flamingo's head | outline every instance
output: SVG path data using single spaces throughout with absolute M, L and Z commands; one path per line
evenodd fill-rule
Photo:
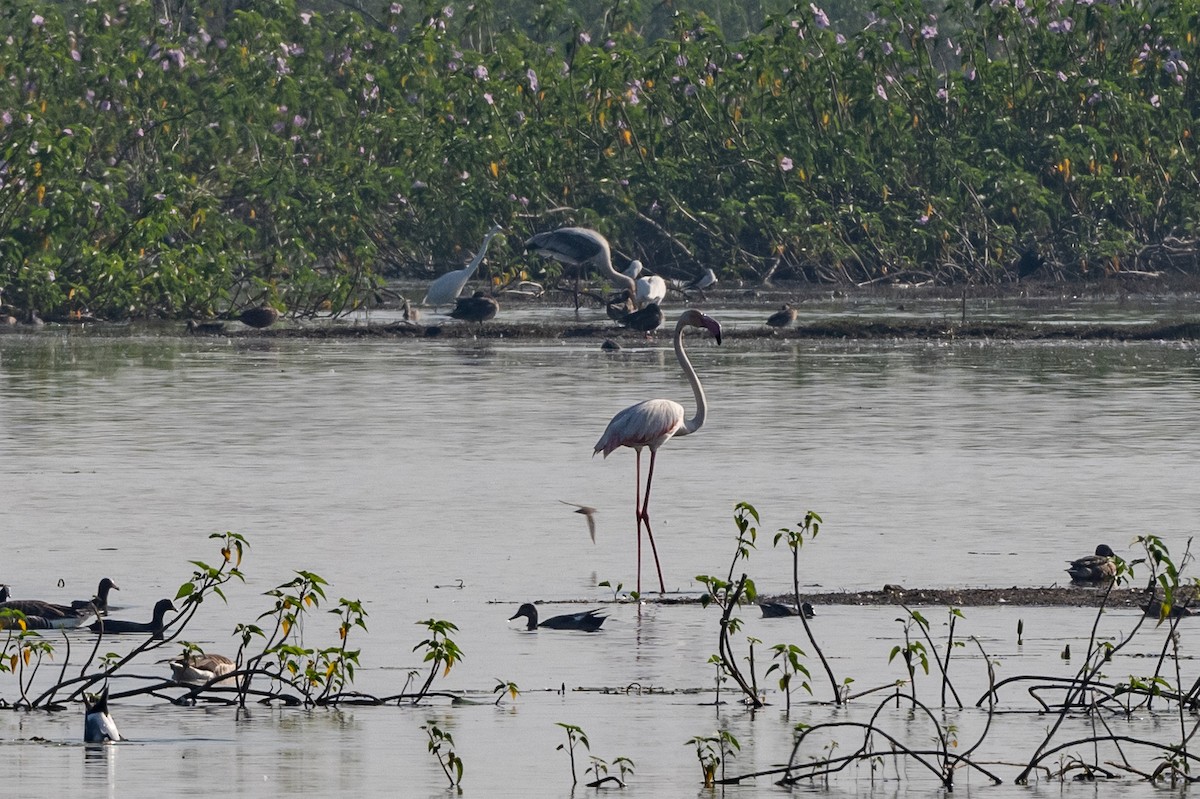
M 681 327 L 685 326 L 700 327 L 708 330 L 719 345 L 722 341 L 721 326 L 719 322 L 711 317 L 695 309 L 688 309 L 681 316 L 677 324 Z

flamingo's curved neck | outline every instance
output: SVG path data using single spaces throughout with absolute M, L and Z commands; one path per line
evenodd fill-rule
M 674 337 L 674 346 L 676 357 L 685 376 L 692 387 L 697 407 L 696 415 L 691 419 L 684 422 L 683 427 L 676 432 L 675 436 L 682 436 L 696 431 L 702 427 L 705 421 L 707 412 L 707 403 L 705 394 L 697 374 L 686 353 L 683 344 L 684 323 L 682 319 L 677 325 Z

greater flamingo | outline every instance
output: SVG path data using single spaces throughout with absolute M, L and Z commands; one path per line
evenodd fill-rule
M 448 304 L 458 298 L 463 289 L 483 260 L 493 238 L 503 231 L 503 227 L 497 224 L 492 227 L 486 234 L 480 249 L 466 267 L 443 274 L 430 284 L 422 304 L 436 308 Z
M 706 328 L 720 345 L 721 329 L 719 322 L 695 309 L 688 309 L 679 317 L 674 334 L 674 348 L 677 360 L 692 388 L 697 406 L 696 415 L 690 420 L 685 419 L 685 411 L 682 405 L 670 399 L 651 399 L 630 406 L 614 416 L 595 446 L 593 454 L 602 452 L 605 457 L 622 446 L 635 449 L 637 490 L 635 501 L 638 541 L 638 566 L 637 589 L 641 593 L 641 534 L 643 523 L 653 552 L 660 584 L 660 593 L 665 593 L 665 586 L 650 523 L 648 508 L 657 450 L 674 436 L 681 436 L 696 432 L 704 423 L 707 411 L 707 402 L 701 383 L 684 350 L 683 335 L 686 327 Z M 644 498 L 641 494 L 640 459 L 642 448 L 650 449 L 650 460 Z

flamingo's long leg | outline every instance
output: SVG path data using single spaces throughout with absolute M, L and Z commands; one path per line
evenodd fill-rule
M 637 535 L 637 590 L 640 596 L 641 591 L 640 578 L 641 574 L 642 534 L 641 488 L 640 473 L 640 462 L 641 448 L 635 448 L 635 455 L 636 468 L 635 473 L 636 483 L 635 496 L 635 516 Z
M 660 593 L 665 593 L 665 585 L 651 527 L 648 510 L 650 495 L 657 450 L 651 449 L 649 470 L 644 498 L 639 515 L 639 521 L 644 523 L 654 558 L 660 585 Z M 639 528 L 639 594 L 640 592 L 640 526 Z

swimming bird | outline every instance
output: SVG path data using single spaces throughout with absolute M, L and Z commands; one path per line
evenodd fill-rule
M 466 267 L 443 274 L 430 284 L 422 304 L 436 308 L 450 303 L 457 299 L 465 286 L 481 263 L 494 237 L 505 229 L 496 223 L 485 235 L 480 248 Z
M 1158 618 L 1160 621 L 1169 618 L 1180 618 L 1194 615 L 1194 611 L 1184 605 L 1173 605 L 1168 608 L 1161 600 L 1153 599 L 1146 605 L 1142 606 L 1143 614 L 1149 617 Z
M 627 315 L 620 320 L 620 324 L 630 329 L 641 331 L 649 334 L 661 326 L 664 318 L 663 313 L 659 305 L 651 304 Z
M 666 298 L 667 286 L 664 279 L 655 275 L 639 276 L 644 268 L 641 261 L 634 259 L 623 273 L 635 279 L 635 287 L 634 302 L 640 308 L 650 304 L 660 304 Z
M 779 311 L 774 312 L 767 320 L 766 324 L 771 327 L 778 328 L 786 327 L 792 324 L 795 320 L 797 316 L 797 311 L 788 304 L 784 304 Z
M 96 615 L 90 604 L 80 608 L 37 600 L 7 600 L 0 602 L 0 610 L 18 611 L 24 615 L 27 629 L 66 629 L 77 628 L 90 618 Z M 0 629 L 15 626 L 15 621 L 11 619 L 0 619 Z M 7 586 L 4 586 L 5 593 L 7 597 Z
M 1070 561 L 1066 570 L 1070 576 L 1072 584 L 1080 585 L 1092 585 L 1101 584 L 1111 580 L 1116 576 L 1117 570 L 1114 551 L 1107 545 L 1102 544 L 1097 546 L 1095 554 Z
M 599 629 L 607 617 L 600 614 L 600 610 L 592 610 L 555 616 L 538 623 L 538 611 L 532 603 L 523 603 L 514 615 L 510 617 L 509 621 L 522 617 L 527 619 L 527 630 L 534 630 L 540 627 L 552 629 L 575 630 L 593 632 Z
M 606 238 L 595 230 L 578 227 L 564 227 L 551 231 L 538 233 L 525 242 L 525 250 L 575 267 L 591 265 L 599 269 L 621 288 L 627 290 L 635 302 L 638 295 L 638 284 L 634 278 L 615 269 L 612 264 L 610 245 Z
M 108 743 L 123 740 L 109 712 L 107 703 L 108 699 L 108 688 L 106 685 L 101 693 L 90 701 L 85 694 L 84 703 L 85 720 L 84 725 L 84 739 L 86 743 Z
M 674 334 L 674 348 L 677 360 L 692 388 L 697 407 L 696 416 L 686 421 L 684 406 L 672 400 L 664 399 L 647 400 L 628 407 L 615 415 L 594 447 L 594 453 L 602 453 L 605 457 L 620 447 L 634 448 L 636 456 L 636 479 L 635 512 L 637 524 L 638 556 L 637 591 L 641 593 L 641 531 L 644 524 L 653 553 L 660 583 L 660 592 L 665 594 L 665 585 L 652 533 L 648 508 L 657 450 L 674 436 L 682 436 L 697 432 L 705 422 L 707 411 L 706 397 L 698 377 L 683 347 L 684 328 L 697 327 L 708 330 L 720 345 L 721 339 L 721 326 L 716 320 L 694 309 L 688 309 L 679 317 Z M 644 501 L 641 494 L 640 461 L 642 449 L 647 447 L 651 451 Z
M 496 300 L 487 296 L 483 290 L 475 291 L 472 297 L 466 298 L 459 298 L 456 302 L 456 306 L 450 313 L 451 318 L 478 323 L 481 330 L 484 321 L 494 318 L 499 310 L 499 306 Z
M 559 500 L 563 504 L 567 504 L 577 508 L 574 512 L 585 516 L 591 540 L 593 544 L 595 543 L 596 531 L 596 526 L 594 517 L 597 512 L 597 508 Z
M 71 607 L 77 610 L 85 610 L 93 606 L 98 614 L 103 615 L 107 613 L 108 607 L 109 594 L 111 590 L 120 590 L 118 586 L 111 579 L 106 577 L 100 580 L 95 596 L 90 600 L 75 600 L 71 602 Z
M 94 632 L 108 634 L 135 633 L 152 633 L 152 638 L 163 639 L 164 620 L 167 612 L 177 610 L 170 599 L 161 599 L 155 604 L 152 621 L 148 622 L 134 622 L 104 618 L 89 625 L 88 629 Z
M 758 603 L 764 618 L 776 618 L 796 616 L 800 615 L 797 611 L 796 607 L 785 603 L 769 602 L 766 601 Z M 803 612 L 804 618 L 809 619 L 814 618 L 814 611 L 812 605 L 807 602 L 803 602 L 800 607 Z
M 250 327 L 258 329 L 264 329 L 270 326 L 276 322 L 279 316 L 278 310 L 270 306 L 263 305 L 258 307 L 248 308 L 241 312 L 238 318 L 244 324 Z
M 236 667 L 233 661 L 227 657 L 219 654 L 195 653 L 189 651 L 168 663 L 174 681 L 181 684 L 205 685 L 234 671 Z M 213 684 L 219 686 L 236 684 L 235 678 L 220 679 Z

